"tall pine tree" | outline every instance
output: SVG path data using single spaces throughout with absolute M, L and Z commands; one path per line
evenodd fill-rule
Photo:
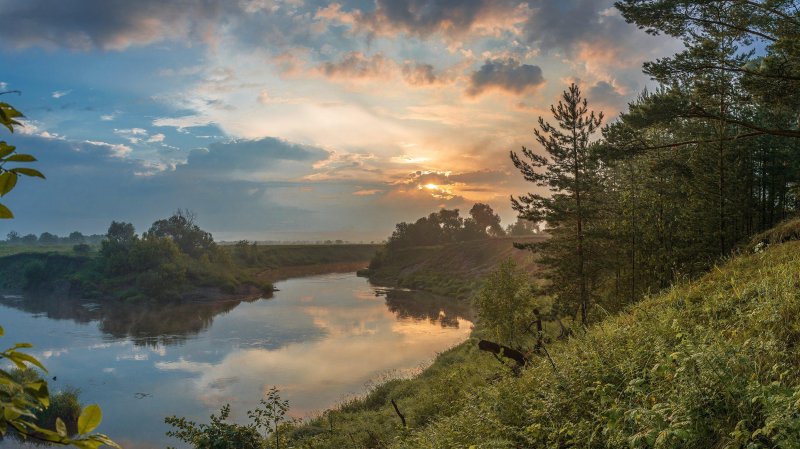
M 510 155 L 515 166 L 527 181 L 550 190 L 551 196 L 532 193 L 511 199 L 513 208 L 523 217 L 537 222 L 545 221 L 552 238 L 539 246 L 542 263 L 547 266 L 552 291 L 557 295 L 562 305 L 576 305 L 575 311 L 579 311 L 582 324 L 586 325 L 588 321 L 588 310 L 593 282 L 598 272 L 592 239 L 587 238 L 598 212 L 594 198 L 601 190 L 597 159 L 593 156 L 589 138 L 601 127 L 603 113 L 596 114 L 589 110 L 587 102 L 577 85 L 572 84 L 563 94 L 557 105 L 551 106 L 552 114 L 557 123 L 553 126 L 540 117 L 538 121 L 539 129 L 533 130 L 536 139 L 548 156 L 542 156 L 523 146 L 521 156 L 512 151 Z

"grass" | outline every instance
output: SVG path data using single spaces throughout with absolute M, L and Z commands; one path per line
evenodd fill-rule
M 478 353 L 473 340 L 443 354 L 429 370 L 413 380 L 393 380 L 375 388 L 367 397 L 344 405 L 298 429 L 295 447 L 488 448 L 788 448 L 800 448 L 800 241 L 772 245 L 763 252 L 736 257 L 696 281 L 683 283 L 594 325 L 576 338 L 547 347 L 556 367 L 538 356 L 518 376 L 486 354 Z M 395 399 L 410 425 L 402 428 L 389 400 Z
M 48 253 L 71 254 L 76 254 L 73 250 L 73 244 L 59 244 L 57 245 L 0 245 L 0 257 L 10 256 L 12 255 L 24 253 Z M 96 255 L 98 247 L 92 245 L 90 254 Z

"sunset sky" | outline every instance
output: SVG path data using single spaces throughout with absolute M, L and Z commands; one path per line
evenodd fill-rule
M 23 92 L 1 96 L 28 116 L 21 134 L 0 137 L 41 159 L 35 166 L 47 175 L 47 181 L 24 179 L 4 201 L 18 218 L 0 222 L 0 239 L 8 232 L 103 233 L 112 219 L 133 222 L 139 231 L 178 208 L 194 209 L 201 225 L 219 239 L 316 239 L 382 240 L 397 222 L 413 220 L 441 207 L 467 209 L 475 202 L 487 202 L 500 212 L 505 225 L 514 218 L 507 197 L 529 190 L 509 161 L 508 151 L 533 144 L 532 128 L 570 81 L 580 83 L 593 108 L 612 118 L 648 84 L 640 64 L 677 51 L 676 41 L 648 35 L 623 21 L 609 0 L 465 0 L 381 0 L 329 2 L 298 0 L 107 1 L 0 0 L 0 43 L 0 89 Z

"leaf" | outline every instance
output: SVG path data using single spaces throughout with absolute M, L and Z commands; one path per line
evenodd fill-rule
M 17 182 L 18 177 L 16 173 L 8 172 L 7 171 L 0 174 L 0 197 L 4 196 L 14 188 Z
M 28 354 L 16 351 L 11 350 L 6 352 L 6 357 L 19 366 L 20 362 L 26 362 L 34 365 L 38 367 L 45 372 L 47 371 L 43 364 L 34 357 Z M 23 364 L 22 366 L 23 370 L 25 367 Z
M 99 406 L 95 404 L 91 404 L 84 408 L 78 419 L 78 432 L 83 435 L 87 434 L 96 428 L 102 422 L 102 412 Z
M 21 167 L 17 167 L 10 170 L 12 172 L 19 174 L 21 174 L 32 177 L 37 177 L 45 179 L 45 177 L 42 173 L 35 169 Z
M 57 417 L 55 422 L 56 428 L 57 433 L 62 436 L 66 437 L 67 435 L 67 429 L 66 425 L 62 419 L 58 417 Z
M 7 160 L 5 161 L 14 162 L 34 162 L 38 160 L 33 156 L 28 154 L 14 154 L 5 159 Z
M 4 141 L 0 141 L 0 158 L 3 158 L 14 152 L 16 148 L 15 146 L 9 145 Z
M 0 219 L 10 219 L 14 217 L 12 212 L 7 207 L 0 203 Z

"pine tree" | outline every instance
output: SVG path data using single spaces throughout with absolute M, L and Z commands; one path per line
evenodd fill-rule
M 563 94 L 557 105 L 551 106 L 551 113 L 558 124 L 552 125 L 539 116 L 539 129 L 533 130 L 536 139 L 548 156 L 542 156 L 527 148 L 522 147 L 522 157 L 513 151 L 509 154 L 515 166 L 527 181 L 532 182 L 537 186 L 549 189 L 552 195 L 547 196 L 536 193 L 530 193 L 512 199 L 512 206 L 522 217 L 536 222 L 545 221 L 552 238 L 539 247 L 543 263 L 548 266 L 552 289 L 562 304 L 577 304 L 582 324 L 587 325 L 591 281 L 597 274 L 597 267 L 592 263 L 594 251 L 587 237 L 598 211 L 594 199 L 600 190 L 599 168 L 590 143 L 590 137 L 600 128 L 604 114 L 591 112 L 577 85 L 572 84 Z

